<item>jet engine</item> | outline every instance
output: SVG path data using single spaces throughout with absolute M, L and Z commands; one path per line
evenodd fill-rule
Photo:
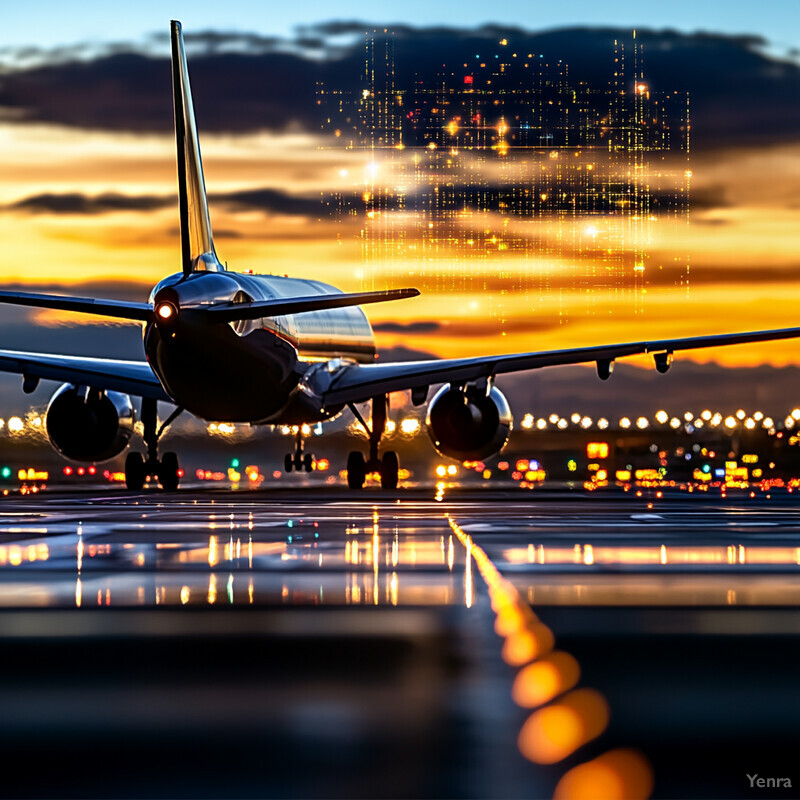
M 462 461 L 482 459 L 500 452 L 507 442 L 512 426 L 512 415 L 506 398 L 498 389 L 492 386 L 487 394 L 485 390 L 475 386 L 469 385 L 462 389 L 446 385 L 439 390 L 429 404 L 426 422 L 429 435 L 437 451 L 445 456 Z
M 134 410 L 129 396 L 120 393 L 64 384 L 56 392 L 51 399 L 46 412 L 46 428 L 52 446 L 63 456 L 74 461 L 93 462 L 107 460 L 121 453 L 128 444 L 132 435 L 135 419 Z

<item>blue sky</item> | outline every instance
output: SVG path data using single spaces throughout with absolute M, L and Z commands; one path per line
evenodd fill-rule
M 403 3 L 357 0 L 340 3 L 312 0 L 295 3 L 255 0 L 173 0 L 141 0 L 123 5 L 102 0 L 81 0 L 67 4 L 54 0 L 35 0 L 25 3 L 4 3 L 0 15 L 0 47 L 26 45 L 52 46 L 80 42 L 131 41 L 165 29 L 170 18 L 181 18 L 187 31 L 205 29 L 256 31 L 265 34 L 287 35 L 300 25 L 335 19 L 360 20 L 379 23 L 440 24 L 462 27 L 494 22 L 534 29 L 578 25 L 671 28 L 686 32 L 705 30 L 735 34 L 758 34 L 769 40 L 776 54 L 800 47 L 800 4 L 795 0 L 767 0 L 757 3 L 722 0 L 663 0 L 659 3 L 624 0 L 573 0 L 567 3 L 515 0 L 494 4 L 472 0 L 407 0 Z

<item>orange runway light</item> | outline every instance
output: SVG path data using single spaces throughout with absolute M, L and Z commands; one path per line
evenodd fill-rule
M 521 631 L 528 622 L 532 623 L 536 621 L 531 611 L 526 614 L 524 609 L 517 605 L 513 605 L 504 606 L 497 611 L 497 616 L 494 627 L 497 634 L 501 636 L 506 637 L 513 635 Z
M 578 689 L 565 696 L 558 702 L 534 712 L 523 725 L 518 738 L 518 747 L 524 757 L 536 763 L 551 764 L 560 761 L 573 753 L 576 749 L 600 735 L 608 724 L 609 713 L 607 703 L 600 693 L 591 689 Z
M 580 668 L 575 658 L 568 653 L 561 651 L 557 651 L 521 669 L 517 675 L 512 687 L 512 698 L 517 705 L 528 708 L 534 708 L 548 702 L 576 685 L 580 676 Z
M 654 784 L 652 769 L 645 757 L 636 751 L 627 749 L 616 749 L 586 763 L 577 766 L 567 772 L 560 780 L 553 796 L 554 800 L 594 800 L 601 797 L 605 800 L 646 800 L 652 792 Z
M 536 622 L 509 636 L 502 647 L 502 659 L 511 666 L 521 666 L 550 651 L 554 645 L 554 636 L 548 627 L 541 623 Z

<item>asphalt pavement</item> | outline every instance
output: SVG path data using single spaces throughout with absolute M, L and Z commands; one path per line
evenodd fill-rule
M 709 497 L 698 494 L 483 490 L 441 485 L 386 493 L 372 488 L 356 495 L 338 487 L 232 491 L 189 487 L 172 494 L 86 487 L 3 497 L 0 516 L 0 742 L 6 765 L 3 794 L 13 797 L 526 797 L 577 796 L 597 779 L 599 765 L 614 766 L 622 795 L 671 798 L 793 797 L 800 787 L 797 660 L 800 655 L 800 510 L 794 495 Z M 752 788 L 749 774 L 774 779 L 773 788 Z

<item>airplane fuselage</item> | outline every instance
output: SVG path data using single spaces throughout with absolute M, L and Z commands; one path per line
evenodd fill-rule
M 240 303 L 301 296 L 341 294 L 339 289 L 318 281 L 222 271 L 201 271 L 185 276 L 181 272 L 165 278 L 154 287 L 150 300 L 155 305 L 167 301 L 181 311 L 173 320 L 148 322 L 143 333 L 146 357 L 166 391 L 178 405 L 204 420 L 278 424 L 294 424 L 319 421 L 334 416 L 341 408 L 322 408 L 305 380 L 309 373 L 336 359 L 346 362 L 372 362 L 376 353 L 372 329 L 363 311 L 356 306 L 274 317 L 209 324 L 202 316 L 202 306 L 225 303 Z

